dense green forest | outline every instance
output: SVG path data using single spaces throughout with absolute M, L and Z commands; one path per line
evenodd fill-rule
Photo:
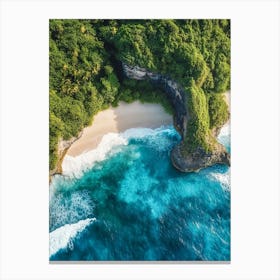
M 49 20 L 49 53 L 50 129 L 50 169 L 55 168 L 57 161 L 57 148 L 59 139 L 68 139 L 77 135 L 83 128 L 91 123 L 95 114 L 111 105 L 116 106 L 120 100 L 131 102 L 137 99 L 147 102 L 157 102 L 162 104 L 166 110 L 172 113 L 172 108 L 168 100 L 163 92 L 147 81 L 137 81 L 124 79 L 121 74 L 120 67 L 120 61 L 132 65 L 137 65 L 165 75 L 179 82 L 190 96 L 187 104 L 192 116 L 188 129 L 186 140 L 186 150 L 191 151 L 200 146 L 207 150 L 211 150 L 214 139 L 210 129 L 221 126 L 229 117 L 227 106 L 221 94 L 230 88 L 230 20 Z

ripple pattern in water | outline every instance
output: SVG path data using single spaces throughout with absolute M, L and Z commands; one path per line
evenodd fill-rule
M 197 173 L 184 174 L 174 169 L 170 162 L 169 155 L 172 148 L 181 139 L 173 127 L 163 127 L 155 130 L 135 129 L 119 135 L 127 140 L 126 145 L 114 146 L 102 161 L 95 162 L 92 167 L 87 169 L 79 177 L 69 177 L 57 176 L 52 182 L 50 200 L 50 244 L 52 254 L 49 260 L 81 260 L 85 261 L 104 260 L 151 260 L 155 261 L 164 260 L 177 260 L 230 261 L 230 170 L 227 166 L 218 165 L 205 169 Z M 230 150 L 229 139 L 230 135 L 223 133 L 219 140 Z

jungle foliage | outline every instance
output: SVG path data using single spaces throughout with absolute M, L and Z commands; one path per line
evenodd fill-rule
M 59 139 L 68 139 L 77 135 L 83 128 L 91 123 L 95 114 L 110 105 L 116 106 L 120 100 L 131 102 L 138 99 L 144 102 L 157 102 L 162 104 L 168 112 L 172 112 L 172 108 L 164 93 L 146 81 L 135 81 L 123 79 L 115 61 L 120 61 L 133 65 L 137 65 L 168 76 L 178 82 L 183 86 L 190 97 L 187 105 L 191 113 L 192 118 L 188 125 L 188 129 L 186 141 L 190 151 L 200 146 L 207 150 L 211 149 L 211 142 L 209 137 L 212 128 L 222 125 L 228 119 L 228 112 L 227 105 L 220 94 L 229 89 L 230 85 L 230 20 L 224 20 L 106 20 L 64 20 L 54 19 L 49 21 L 49 80 L 50 102 L 50 170 L 55 167 L 57 160 L 57 146 Z

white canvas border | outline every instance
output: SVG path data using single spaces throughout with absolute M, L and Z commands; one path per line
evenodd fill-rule
M 67 1 L 7 1 L 1 1 L 1 158 L 1 226 L 0 279 L 170 279 L 279 279 L 279 235 L 279 80 L 279 1 Z M 232 143 L 232 196 L 232 264 L 197 265 L 193 264 L 151 265 L 147 264 L 85 265 L 50 265 L 48 261 L 48 18 L 137 18 L 230 18 L 232 27 L 232 113 L 231 117 Z

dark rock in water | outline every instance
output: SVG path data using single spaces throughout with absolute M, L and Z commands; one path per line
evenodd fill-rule
M 185 156 L 182 144 L 182 142 L 176 146 L 175 146 L 171 152 L 171 160 L 174 167 L 183 172 L 194 172 L 198 171 L 203 168 L 211 166 L 215 164 L 225 164 L 230 166 L 230 155 L 220 143 L 218 146 L 213 152 L 207 153 L 202 149 L 198 148 L 196 152 L 190 154 Z
M 132 66 L 122 63 L 124 76 L 130 79 L 141 80 L 149 80 L 164 89 L 174 108 L 174 118 L 173 120 L 175 129 L 182 135 L 182 142 L 175 146 L 171 153 L 171 160 L 174 167 L 183 172 L 196 172 L 203 168 L 211 166 L 215 164 L 223 164 L 230 165 L 230 156 L 224 147 L 224 146 L 217 142 L 213 151 L 207 153 L 203 149 L 198 147 L 195 152 L 188 154 L 186 152 L 183 144 L 186 136 L 188 120 L 190 119 L 187 106 L 187 94 L 183 88 L 178 83 L 167 76 L 151 72 L 147 69 L 136 66 Z M 217 130 L 213 130 L 213 134 L 216 138 L 221 128 L 215 129 Z

